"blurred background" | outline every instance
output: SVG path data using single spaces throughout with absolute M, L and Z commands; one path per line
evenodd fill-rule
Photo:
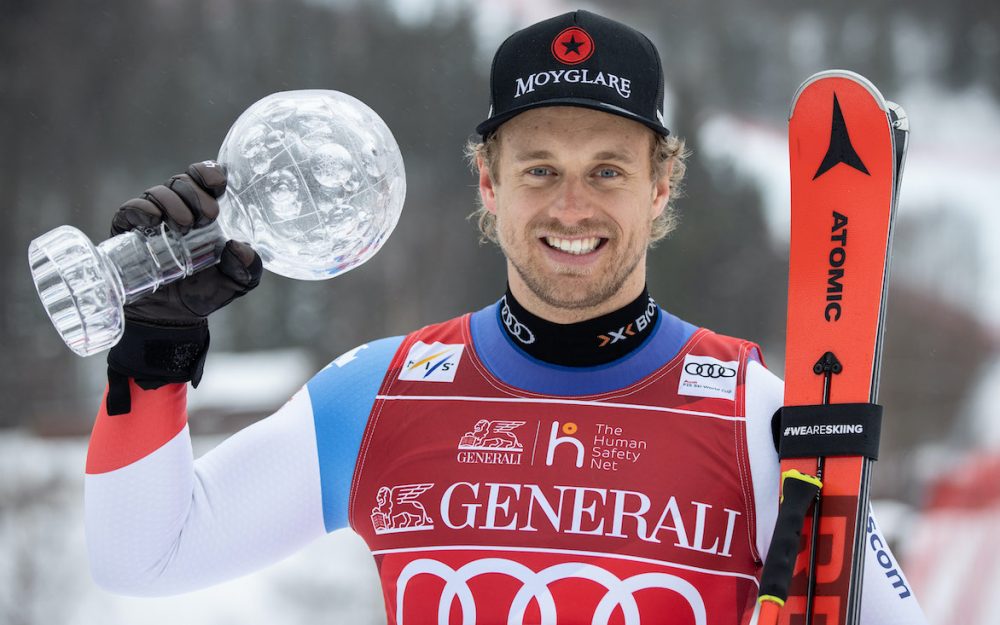
M 659 46 L 667 77 L 667 125 L 693 149 L 679 230 L 650 254 L 649 290 L 663 307 L 699 325 L 761 342 L 770 368 L 782 373 L 788 227 L 787 113 L 795 88 L 813 72 L 838 67 L 862 73 L 909 113 L 912 132 L 895 236 L 880 400 L 886 407 L 882 452 L 873 483 L 874 508 L 932 623 L 998 623 L 1000 614 L 988 599 L 1000 582 L 1000 416 L 993 397 L 1000 389 L 1000 150 L 1000 4 L 983 0 L 932 1 L 671 0 L 569 3 L 561 1 L 137 0 L 111 2 L 2 0 L 0 27 L 0 196 L 5 200 L 0 240 L 0 332 L 5 359 L 0 388 L 0 624 L 117 623 L 384 623 L 375 569 L 359 539 L 340 531 L 267 571 L 190 595 L 165 599 L 126 599 L 98 590 L 88 576 L 82 526 L 82 478 L 88 433 L 104 386 L 104 358 L 78 359 L 62 344 L 37 299 L 25 259 L 29 240 L 60 224 L 76 225 L 96 241 L 104 240 L 117 205 L 197 161 L 215 156 L 228 127 L 249 104 L 274 91 L 308 88 L 335 88 L 363 100 L 383 117 L 401 145 L 409 190 L 401 222 L 383 251 L 363 267 L 329 282 L 298 282 L 268 273 L 258 291 L 212 317 L 212 346 L 203 385 L 189 396 L 196 453 L 276 409 L 319 368 L 360 342 L 400 333 L 492 303 L 504 290 L 503 258 L 494 247 L 479 244 L 475 224 L 465 219 L 474 208 L 475 182 L 462 157 L 463 144 L 486 114 L 488 70 L 494 48 L 514 29 L 575 8 L 591 9 L 640 28 Z

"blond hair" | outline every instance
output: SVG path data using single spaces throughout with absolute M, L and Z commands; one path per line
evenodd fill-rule
M 684 139 L 671 135 L 665 136 L 652 132 L 654 138 L 651 143 L 650 156 L 654 179 L 658 180 L 669 173 L 670 193 L 667 205 L 659 216 L 652 223 L 649 243 L 650 247 L 674 230 L 677 224 L 677 214 L 674 205 L 675 200 L 683 195 L 683 181 L 686 171 L 686 160 L 690 153 L 686 148 Z M 498 130 L 483 140 L 470 139 L 466 145 L 465 153 L 473 172 L 478 173 L 478 164 L 481 158 L 491 177 L 496 182 L 498 173 L 500 143 Z M 480 239 L 482 243 L 492 242 L 498 244 L 496 224 L 496 216 L 487 209 L 479 196 L 477 200 L 477 208 L 468 218 L 476 219 L 480 232 Z

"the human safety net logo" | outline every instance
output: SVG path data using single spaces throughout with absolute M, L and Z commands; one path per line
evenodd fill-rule
M 444 344 L 437 342 L 430 344 L 417 341 L 410 349 L 399 375 L 399 380 L 438 382 L 453 382 L 464 350 L 464 344 Z

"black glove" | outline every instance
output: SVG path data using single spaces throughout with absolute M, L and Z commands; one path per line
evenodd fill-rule
M 125 325 L 123 337 L 110 351 L 108 357 L 109 390 L 107 404 L 108 414 L 123 414 L 131 411 L 128 378 L 134 378 L 140 388 L 151 389 L 170 383 L 191 381 L 195 387 L 200 381 L 209 344 L 208 315 L 255 288 L 259 283 L 263 269 L 261 259 L 247 244 L 231 240 L 226 243 L 218 264 L 162 288 L 125 307 Z M 157 236 L 162 223 L 181 234 L 213 224 L 219 213 L 217 199 L 225 193 L 226 171 L 218 163 L 207 161 L 190 165 L 186 173 L 174 176 L 165 184 L 148 189 L 140 197 L 128 201 L 119 208 L 112 221 L 111 236 L 138 229 L 150 236 Z

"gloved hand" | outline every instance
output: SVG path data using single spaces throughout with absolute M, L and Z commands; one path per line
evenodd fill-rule
M 109 376 L 108 414 L 122 414 L 130 411 L 128 378 L 134 378 L 138 386 L 145 389 L 157 388 L 168 383 L 191 381 L 195 387 L 200 381 L 209 344 L 207 316 L 256 287 L 262 275 L 262 260 L 247 244 L 232 240 L 226 243 L 219 263 L 160 289 L 125 307 L 125 327 L 122 339 L 108 354 Z M 156 237 L 163 221 L 169 228 L 181 234 L 212 224 L 219 215 L 218 198 L 225 194 L 226 172 L 218 163 L 207 161 L 189 165 L 187 173 L 174 176 L 165 184 L 149 188 L 140 197 L 127 201 L 119 208 L 112 221 L 111 232 L 113 236 L 135 229 Z

